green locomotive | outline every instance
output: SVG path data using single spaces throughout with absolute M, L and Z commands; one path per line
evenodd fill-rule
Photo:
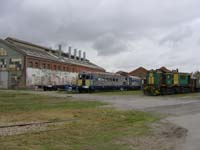
M 167 72 L 163 72 L 159 70 L 152 70 L 147 73 L 146 79 L 143 90 L 145 95 L 162 95 L 171 94 L 184 93 L 193 92 L 195 89 L 195 79 L 194 81 L 191 77 L 191 74 L 187 73 L 181 73 L 177 71 Z

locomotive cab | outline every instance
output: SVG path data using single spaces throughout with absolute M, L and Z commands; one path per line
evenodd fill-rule
M 82 72 L 83 73 L 79 73 L 78 80 L 78 88 L 79 92 L 84 91 L 88 91 L 90 87 L 91 83 L 92 76 L 88 73 Z

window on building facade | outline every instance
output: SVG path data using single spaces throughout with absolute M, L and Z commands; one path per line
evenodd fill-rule
M 7 51 L 3 48 L 0 48 L 0 56 L 6 56 L 7 55 Z
M 57 66 L 55 64 L 54 66 L 54 70 L 57 70 Z
M 61 70 L 61 66 L 59 64 L 58 69 L 59 70 Z
M 34 62 L 30 61 L 28 66 L 31 67 L 33 67 L 33 63 Z
M 2 70 L 7 68 L 6 61 L 6 59 L 0 59 L 0 69 Z
M 46 64 L 44 62 L 42 65 L 43 70 L 44 69 L 46 68 Z
M 50 69 L 50 64 L 48 64 L 47 67 L 47 69 Z
M 22 59 L 20 58 L 10 58 L 9 65 L 9 69 L 14 70 L 21 70 L 22 68 Z M 27 67 L 33 66 L 33 62 L 32 65 L 29 61 L 27 65 L 29 66 Z
M 39 63 L 37 62 L 35 62 L 35 68 L 39 68 Z

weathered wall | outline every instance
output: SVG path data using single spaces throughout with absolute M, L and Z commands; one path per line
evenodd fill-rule
M 24 75 L 25 77 L 24 66 L 24 56 L 17 51 L 8 46 L 1 42 L 0 43 L 0 72 L 5 72 L 1 74 L 3 79 L 8 80 L 6 81 L 0 82 L 0 84 L 3 83 L 0 86 L 0 88 L 8 88 L 23 87 L 24 83 L 25 85 Z
M 55 85 L 72 84 L 76 84 L 76 80 L 77 80 L 78 73 L 74 73 L 63 71 L 58 71 L 46 69 L 31 68 L 27 68 L 26 71 L 26 86 L 29 87 L 36 85 Z
M 0 89 L 7 89 L 8 87 L 8 72 L 6 71 L 0 71 Z

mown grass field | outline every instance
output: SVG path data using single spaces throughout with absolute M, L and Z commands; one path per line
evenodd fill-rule
M 149 133 L 149 129 L 148 124 L 158 120 L 159 118 L 143 112 L 133 111 L 121 111 L 110 108 L 100 107 L 107 104 L 91 101 L 73 101 L 68 98 L 56 98 L 52 97 L 28 94 L 25 94 L 21 92 L 12 92 L 0 91 L 0 125 L 4 125 L 24 122 L 43 121 L 49 121 L 53 120 L 56 121 L 68 119 L 74 119 L 77 121 L 70 121 L 58 126 L 51 126 L 51 130 L 39 132 L 36 131 L 18 135 L 0 137 L 0 150 L 66 150 L 126 150 L 130 149 L 129 145 L 119 142 L 121 138 L 144 135 Z
M 143 94 L 142 90 L 132 90 L 128 91 L 114 91 L 100 92 L 95 93 L 93 94 L 105 95 L 109 95 L 107 96 L 112 95 L 142 95 Z
M 125 95 L 123 96 L 128 95 L 143 95 L 143 91 L 141 90 L 134 90 L 124 91 L 126 90 L 122 91 L 116 90 L 118 91 L 97 91 L 89 93 L 90 94 L 105 95 L 107 96 L 111 95 L 109 96 L 116 95 L 123 95 L 121 96 Z M 68 93 L 69 94 L 78 94 L 78 92 L 70 92 L 62 91 L 58 91 L 58 93 L 64 94 Z

